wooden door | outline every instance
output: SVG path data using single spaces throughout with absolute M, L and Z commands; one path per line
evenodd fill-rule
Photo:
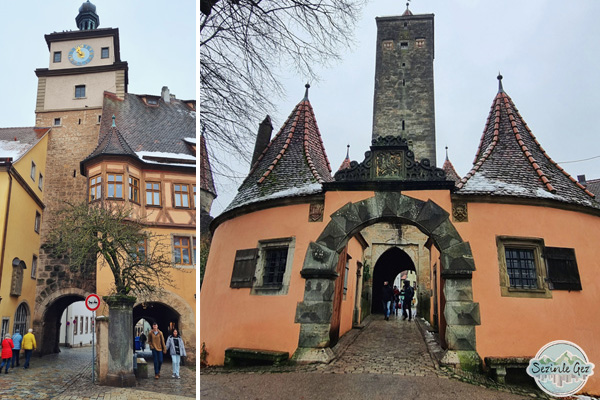
M 335 282 L 332 317 L 330 327 L 330 346 L 334 346 L 337 342 L 339 338 L 339 334 L 341 318 L 341 307 L 343 296 L 344 277 L 346 269 L 345 267 L 347 260 L 347 246 L 339 255 L 336 271 L 338 275 Z

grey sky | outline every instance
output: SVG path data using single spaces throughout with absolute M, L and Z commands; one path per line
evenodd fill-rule
M 574 164 L 564 162 L 599 156 L 597 117 L 599 113 L 597 93 L 600 86 L 600 24 L 596 21 L 600 11 L 600 2 L 592 0 L 565 2 L 534 0 L 493 2 L 481 0 L 415 0 L 409 7 L 414 14 L 435 13 L 435 58 L 434 62 L 436 110 L 437 164 L 441 167 L 445 158 L 445 146 L 449 146 L 449 156 L 459 175 L 463 176 L 470 170 L 493 99 L 498 89 L 497 74 L 502 72 L 504 88 L 547 153 L 574 177 L 584 173 L 588 179 L 600 178 L 600 158 Z M 372 0 L 364 10 L 356 33 L 354 49 L 346 53 L 342 62 L 322 71 L 320 82 L 312 82 L 309 95 L 332 168 L 335 172 L 345 156 L 347 143 L 351 145 L 350 154 L 352 160 L 362 161 L 370 143 L 372 120 L 376 30 L 375 16 L 401 15 L 406 7 L 404 1 Z M 271 113 L 275 134 L 293 108 L 303 97 L 306 78 L 301 76 L 286 76 L 287 100 L 281 103 L 278 112 Z M 216 178 L 221 182 L 211 215 L 216 216 L 229 204 L 240 184 Z M 243 165 L 238 168 L 245 177 L 249 166 Z
M 119 28 L 121 59 L 129 64 L 129 93 L 160 95 L 162 86 L 169 86 L 171 93 L 182 99 L 196 99 L 196 6 L 194 1 L 185 0 L 168 2 L 159 0 L 134 1 L 112 0 L 92 0 L 100 19 L 100 28 Z M 34 114 L 37 86 L 36 68 L 49 68 L 49 52 L 43 34 L 68 30 L 77 30 L 75 19 L 84 0 L 35 1 L 0 1 L 0 14 L 2 21 L 0 28 L 0 53 L 2 57 L 0 84 L 2 91 L 0 98 L 0 127 L 33 126 L 35 122 Z

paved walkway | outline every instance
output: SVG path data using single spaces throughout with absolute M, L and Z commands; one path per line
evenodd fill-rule
M 91 383 L 91 347 L 66 349 L 61 347 L 61 353 L 49 355 L 39 358 L 33 356 L 29 369 L 18 368 L 10 369 L 8 374 L 0 373 L 0 399 L 56 399 L 67 400 L 100 399 L 108 400 L 167 399 L 187 399 L 196 397 L 196 375 L 194 370 L 183 366 L 180 371 L 181 379 L 171 379 L 171 363 L 164 363 L 162 369 L 164 377 L 158 380 L 150 379 L 140 379 L 136 388 L 115 388 L 96 385 Z M 153 369 L 151 359 L 149 367 Z
M 367 398 L 371 400 L 395 398 L 434 399 L 501 399 L 548 398 L 539 390 L 498 384 L 483 376 L 455 372 L 438 366 L 431 357 L 416 322 L 403 321 L 400 316 L 391 316 L 389 321 L 385 321 L 382 316 L 376 315 L 369 319 L 365 328 L 352 330 L 341 338 L 334 350 L 337 357 L 331 364 L 324 364 L 248 367 L 236 369 L 227 369 L 220 367 L 201 369 L 200 393 L 201 399 L 262 399 L 321 399 L 325 400 L 342 399 L 347 400 Z

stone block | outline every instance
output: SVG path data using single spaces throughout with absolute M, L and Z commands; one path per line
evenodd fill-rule
M 433 240 L 439 250 L 442 251 L 463 242 L 462 239 L 453 224 L 447 219 L 434 229 L 431 233 L 432 240 Z
M 460 301 L 447 301 L 444 311 L 445 318 L 448 325 L 481 325 L 480 316 L 479 304 L 468 301 L 464 302 Z
M 330 340 L 329 335 L 330 327 L 330 323 L 324 324 L 302 324 L 300 328 L 299 343 L 299 348 L 324 348 L 329 346 Z
M 475 271 L 475 266 L 470 246 L 468 242 L 463 242 L 446 249 L 441 253 L 442 265 L 442 277 L 447 271 L 450 274 L 459 274 L 464 273 L 470 275 L 471 271 Z
M 398 216 L 409 221 L 416 221 L 418 216 L 419 215 L 424 204 L 424 202 L 420 200 L 407 196 L 401 196 L 399 200 L 398 207 Z
M 301 275 L 306 279 L 313 278 L 326 278 L 333 279 L 337 278 L 336 267 L 339 256 L 338 253 L 323 245 L 318 243 L 311 242 L 308 247 Z
M 304 301 L 297 304 L 295 323 L 310 324 L 319 324 L 330 323 L 333 309 L 333 303 L 329 301 Z
M 467 302 L 473 300 L 472 281 L 468 279 L 446 279 L 443 288 L 446 301 L 450 302 L 459 301 Z
M 429 200 L 423 204 L 420 212 L 415 221 L 428 232 L 433 232 L 440 224 L 449 219 L 449 213 L 444 210 L 434 202 Z
M 343 227 L 344 231 L 348 233 L 358 231 L 362 225 L 364 221 L 360 217 L 358 209 L 355 205 L 351 203 L 347 203 L 347 204 L 331 215 L 331 219 L 336 222 L 339 226 Z
M 317 240 L 317 243 L 330 249 L 337 249 L 341 247 L 343 248 L 347 242 L 346 237 L 346 233 L 345 228 L 337 223 L 336 221 L 332 220 L 328 224 L 322 233 Z
M 380 211 L 380 216 L 384 218 L 387 217 L 397 217 L 399 213 L 399 208 L 401 195 L 396 192 L 376 192 L 375 197 L 378 207 Z
M 299 364 L 318 363 L 322 363 L 326 364 L 331 362 L 335 357 L 335 356 L 331 348 L 306 348 L 298 347 L 291 360 Z
M 463 325 L 452 325 L 448 324 L 446 328 L 446 333 L 445 335 L 447 344 L 449 349 L 453 350 L 457 350 L 476 351 L 476 345 L 475 326 Z
M 361 201 L 355 204 L 359 218 L 364 222 L 371 221 L 380 217 L 380 213 L 379 209 L 378 204 L 375 197 L 372 197 Z
M 331 302 L 333 298 L 335 286 L 335 280 L 325 278 L 321 279 L 315 278 L 310 278 L 305 281 L 304 301 L 327 301 Z

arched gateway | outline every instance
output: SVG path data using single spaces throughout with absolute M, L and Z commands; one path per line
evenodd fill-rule
M 449 214 L 433 201 L 423 201 L 395 192 L 376 192 L 375 196 L 355 203 L 348 203 L 332 214 L 331 220 L 316 241 L 309 244 L 301 274 L 306 281 L 303 301 L 297 305 L 295 322 L 301 324 L 298 348 L 293 357 L 297 362 L 328 361 L 334 356 L 329 346 L 329 335 L 335 280 L 337 276 L 335 269 L 339 254 L 347 244 L 350 238 L 367 226 L 380 222 L 398 222 L 413 225 L 430 238 L 440 253 L 443 287 L 445 298 L 444 315 L 447 323 L 445 337 L 448 349 L 445 359 L 448 363 L 458 364 L 464 369 L 478 368 L 481 361 L 476 351 L 476 341 L 475 326 L 480 324 L 479 304 L 473 302 L 471 278 L 475 267 L 469 243 L 464 242 L 449 219 Z

